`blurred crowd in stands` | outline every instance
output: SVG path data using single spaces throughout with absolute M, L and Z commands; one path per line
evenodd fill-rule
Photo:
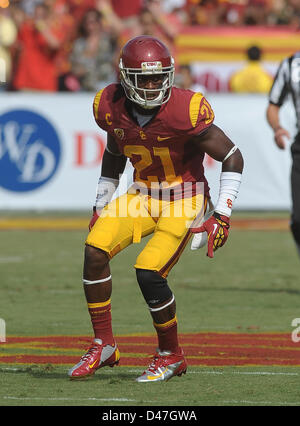
M 117 79 L 117 66 L 120 47 L 131 37 L 142 34 L 148 34 L 156 36 L 163 40 L 172 50 L 176 36 L 184 26 L 273 26 L 284 25 L 297 30 L 300 22 L 300 1 L 296 0 L 80 0 L 9 0 L 0 4 L 0 62 L 5 63 L 6 75 L 6 83 L 1 85 L 2 90 L 17 91 L 96 91 Z M 190 79 L 188 67 L 183 67 L 182 71 L 185 78 L 181 78 L 182 84 Z

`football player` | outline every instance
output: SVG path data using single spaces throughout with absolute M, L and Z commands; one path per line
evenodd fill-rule
M 96 200 L 85 247 L 83 282 L 87 304 L 95 337 L 89 349 L 69 372 L 70 379 L 75 379 L 92 375 L 99 368 L 118 364 L 120 356 L 112 331 L 111 308 L 112 279 L 109 260 L 132 243 L 137 243 L 146 235 L 152 236 L 137 258 L 135 265 L 137 281 L 150 312 L 157 335 L 158 347 L 151 363 L 136 380 L 140 382 L 165 381 L 186 372 L 187 366 L 183 351 L 178 340 L 175 296 L 168 284 L 167 278 L 170 271 L 178 261 L 184 249 L 192 236 L 192 250 L 207 244 L 207 256 L 214 257 L 214 251 L 224 244 L 228 236 L 232 206 L 238 194 L 243 166 L 243 159 L 239 150 L 220 128 L 213 124 L 214 114 L 209 103 L 202 94 L 174 87 L 174 62 L 166 46 L 159 40 L 150 36 L 139 36 L 127 42 L 121 51 L 119 64 L 120 84 L 112 84 L 97 93 L 94 100 L 93 110 L 96 123 L 107 132 L 107 146 L 103 157 L 101 175 L 98 183 Z M 211 205 L 208 184 L 204 175 L 203 160 L 205 153 L 222 163 L 219 198 L 213 210 Z M 128 158 L 134 169 L 134 183 L 125 194 L 113 198 L 126 164 Z

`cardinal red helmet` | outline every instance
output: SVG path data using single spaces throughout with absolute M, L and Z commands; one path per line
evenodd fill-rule
M 125 91 L 126 97 L 144 108 L 154 108 L 163 104 L 169 100 L 174 82 L 174 61 L 167 47 L 161 41 L 154 37 L 144 35 L 133 38 L 126 43 L 121 52 L 119 66 L 121 83 Z M 143 83 L 147 78 L 154 82 L 149 89 Z

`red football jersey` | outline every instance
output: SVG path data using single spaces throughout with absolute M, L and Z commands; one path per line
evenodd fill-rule
M 214 118 L 214 114 L 210 105 L 203 95 L 192 91 L 173 87 L 170 100 L 161 106 L 157 114 L 144 126 L 140 127 L 128 110 L 128 102 L 122 87 L 118 84 L 111 84 L 96 94 L 94 101 L 93 108 L 95 119 L 98 125 L 114 137 L 118 145 L 120 152 L 129 158 L 135 170 L 134 175 L 134 181 L 145 185 L 149 188 L 158 184 L 162 187 L 180 187 L 186 182 L 202 182 L 204 186 L 204 191 L 208 196 L 209 190 L 204 173 L 203 162 L 204 154 L 193 144 L 191 137 L 199 134 L 212 125 Z

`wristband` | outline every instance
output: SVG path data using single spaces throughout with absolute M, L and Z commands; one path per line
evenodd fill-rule
M 235 200 L 238 194 L 242 176 L 241 173 L 233 172 L 222 172 L 220 178 L 220 185 L 219 198 L 215 207 L 215 212 L 225 216 L 230 217 L 232 212 L 232 208 Z

